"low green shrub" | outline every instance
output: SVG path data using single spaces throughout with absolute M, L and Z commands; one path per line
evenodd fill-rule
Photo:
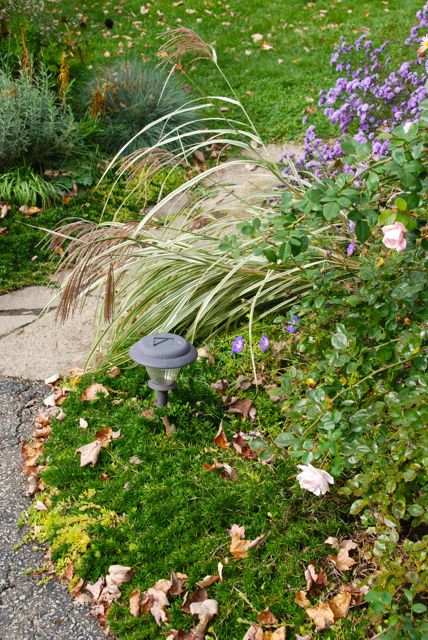
M 135 60 L 131 60 L 99 69 L 80 91 L 79 96 L 82 107 L 89 108 L 93 116 L 99 117 L 101 131 L 98 133 L 97 139 L 102 149 L 108 153 L 117 152 L 128 143 L 126 150 L 127 154 L 137 148 L 153 146 L 158 141 L 161 135 L 172 131 L 177 127 L 181 127 L 181 132 L 190 131 L 195 128 L 192 122 L 194 115 L 191 111 L 185 112 L 181 110 L 188 101 L 186 93 L 175 77 L 170 77 L 160 69 Z M 169 118 L 147 129 L 138 135 L 144 128 L 168 114 Z M 177 148 L 177 143 L 171 142 L 168 148 Z
M 77 128 L 70 110 L 61 103 L 51 88 L 50 78 L 44 70 L 40 69 L 35 75 L 23 70 L 17 78 L 0 69 L 0 171 L 19 165 L 29 164 L 39 168 L 58 158 L 62 159 L 71 153 L 77 137 Z

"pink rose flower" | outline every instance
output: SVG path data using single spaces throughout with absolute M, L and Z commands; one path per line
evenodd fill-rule
M 388 248 L 393 249 L 399 252 L 404 251 L 407 245 L 407 241 L 405 235 L 407 231 L 406 227 L 400 222 L 396 222 L 393 224 L 382 227 L 382 231 L 384 235 L 383 240 L 384 245 Z
M 310 464 L 305 465 L 297 465 L 301 472 L 296 476 L 301 488 L 308 490 L 318 496 L 323 495 L 329 490 L 329 484 L 334 484 L 334 479 L 329 473 L 321 469 L 317 469 Z

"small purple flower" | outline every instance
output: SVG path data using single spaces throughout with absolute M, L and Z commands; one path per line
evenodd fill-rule
M 351 241 L 346 250 L 347 255 L 350 256 L 352 255 L 355 249 L 356 245 L 356 243 L 352 241 Z
M 299 320 L 298 316 L 296 314 L 294 315 L 293 316 L 291 322 L 294 324 L 298 324 Z
M 296 333 L 297 329 L 294 325 L 290 324 L 289 323 L 286 328 L 288 332 L 292 333 L 292 334 Z
M 355 230 L 356 223 L 354 221 L 350 220 L 348 223 L 348 228 L 351 233 L 353 233 Z
M 269 347 L 270 343 L 270 340 L 268 336 L 264 334 L 263 334 L 258 344 L 259 344 L 260 349 L 264 352 L 266 352 Z
M 244 348 L 245 342 L 242 336 L 237 336 L 234 341 L 232 345 L 232 350 L 231 348 L 232 353 L 238 353 L 242 352 Z

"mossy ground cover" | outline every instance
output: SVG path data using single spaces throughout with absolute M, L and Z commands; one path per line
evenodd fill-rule
M 165 637 L 150 615 L 133 619 L 129 612 L 128 598 L 132 590 L 139 588 L 143 591 L 173 572 L 186 572 L 190 589 L 206 575 L 217 573 L 217 563 L 228 556 L 230 560 L 224 568 L 224 580 L 209 587 L 209 596 L 219 602 L 219 615 L 213 622 L 209 637 L 225 640 L 241 640 L 249 626 L 267 606 L 289 627 L 287 638 L 314 628 L 305 613 L 294 601 L 297 590 L 305 588 L 304 570 L 312 560 L 325 567 L 330 581 L 326 594 L 352 577 L 337 574 L 326 559 L 330 549 L 324 542 L 328 536 L 349 537 L 353 529 L 345 504 L 335 491 L 323 497 L 316 497 L 301 490 L 295 480 L 297 469 L 293 462 L 278 454 L 273 464 L 264 464 L 255 459 L 243 459 L 232 449 L 220 449 L 213 441 L 221 421 L 229 440 L 236 431 L 249 432 L 256 429 L 269 440 L 280 432 L 283 418 L 277 404 L 273 403 L 264 390 L 234 391 L 233 386 L 239 375 L 251 376 L 250 357 L 246 355 L 231 356 L 231 338 L 217 341 L 213 351 L 215 365 L 200 360 L 183 372 L 168 408 L 155 410 L 155 420 L 141 414 L 153 407 L 153 398 L 143 369 L 129 369 L 114 379 L 104 375 L 84 376 L 63 405 L 66 417 L 53 425 L 53 433 L 45 445 L 47 468 L 43 477 L 49 512 L 33 512 L 32 521 L 41 525 L 52 549 L 52 557 L 60 574 L 74 559 L 75 574 L 91 582 L 106 574 L 111 564 L 131 566 L 136 570 L 132 582 L 122 588 L 123 597 L 110 609 L 109 624 L 121 640 L 139 640 Z M 219 392 L 209 385 L 222 376 L 230 381 L 230 395 L 250 397 L 258 411 L 254 422 L 226 412 Z M 107 426 L 121 431 L 120 437 L 103 450 L 95 467 L 80 468 L 76 449 L 93 440 L 97 430 Z M 248 540 L 265 533 L 267 539 L 243 560 L 230 557 L 228 529 L 235 523 L 246 527 Z M 363 611 L 356 608 L 347 619 L 340 620 L 323 636 L 327 639 L 364 638 L 368 625 Z M 238 473 L 238 482 L 225 481 L 219 474 L 205 471 L 203 463 L 228 462 Z M 92 402 L 80 401 L 81 392 L 93 381 L 104 384 L 111 395 Z M 191 617 L 180 612 L 181 598 L 172 598 L 171 624 L 176 628 L 190 629 Z M 167 437 L 162 421 L 164 414 L 175 427 L 174 435 Z M 268 356 L 258 353 L 258 366 L 266 365 Z M 80 417 L 90 425 L 84 431 L 78 427 Z M 129 462 L 132 455 L 140 460 L 139 465 Z

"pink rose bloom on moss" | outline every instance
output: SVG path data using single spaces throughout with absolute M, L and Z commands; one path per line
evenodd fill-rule
M 383 240 L 384 245 L 388 248 L 393 249 L 399 252 L 404 251 L 407 245 L 407 241 L 405 235 L 407 231 L 406 227 L 400 222 L 396 222 L 393 224 L 382 227 L 382 231 L 384 235 Z
M 323 495 L 329 491 L 329 484 L 334 484 L 334 479 L 329 473 L 321 469 L 315 468 L 310 464 L 305 465 L 297 465 L 301 472 L 297 475 L 297 479 L 301 488 L 305 489 L 318 496 Z

